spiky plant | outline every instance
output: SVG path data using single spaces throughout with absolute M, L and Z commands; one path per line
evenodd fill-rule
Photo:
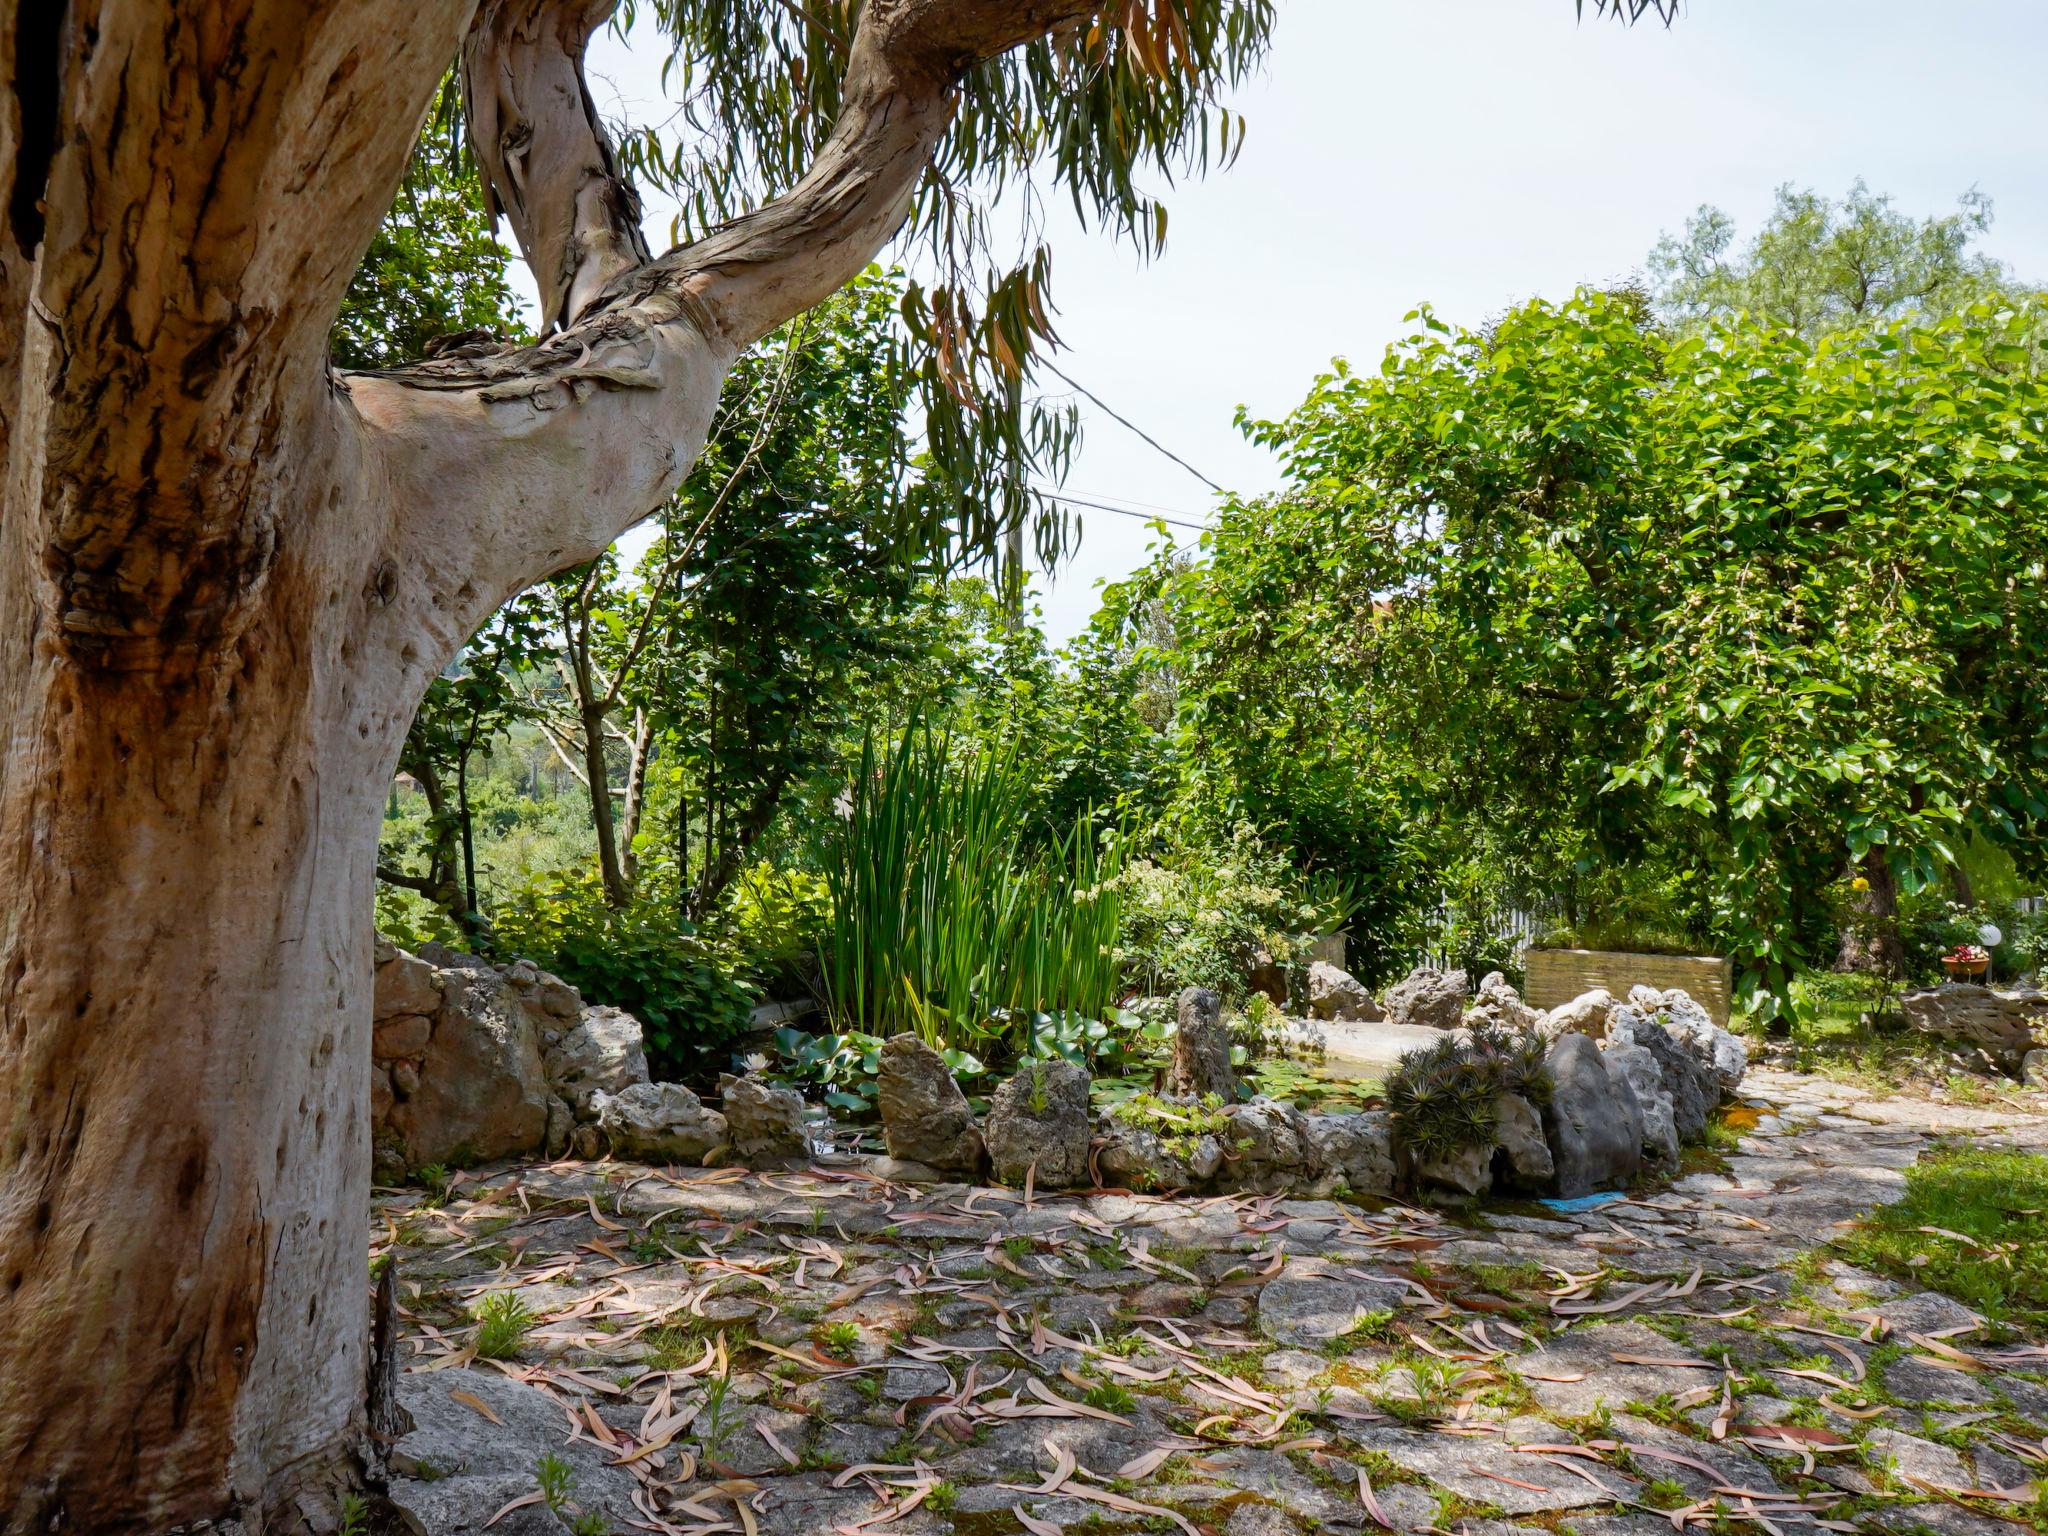
M 1500 1092 L 1490 1073 L 1473 1059 L 1466 1043 L 1449 1035 L 1404 1056 L 1384 1085 L 1395 1139 L 1420 1161 L 1436 1161 L 1473 1146 L 1491 1146 L 1496 1130 L 1495 1100 Z
M 1472 1146 L 1491 1146 L 1497 1129 L 1496 1101 L 1502 1093 L 1517 1093 L 1539 1107 L 1549 1102 L 1554 1086 L 1547 1067 L 1547 1047 L 1535 1030 L 1506 1028 L 1490 1020 L 1477 1019 L 1463 1037 L 1448 1034 L 1403 1056 L 1383 1087 L 1396 1139 L 1417 1159 L 1434 1162 Z
M 1476 1070 L 1485 1073 L 1500 1091 L 1518 1094 L 1540 1108 L 1550 1101 L 1554 1085 L 1547 1066 L 1548 1044 L 1535 1029 L 1527 1027 L 1510 1027 L 1490 1019 L 1475 1019 L 1464 1051 Z

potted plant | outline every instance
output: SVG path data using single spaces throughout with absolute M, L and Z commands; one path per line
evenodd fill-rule
M 1977 945 L 1962 943 L 1940 957 L 1949 978 L 1953 981 L 1982 977 L 1988 969 L 1989 957 L 1987 951 Z

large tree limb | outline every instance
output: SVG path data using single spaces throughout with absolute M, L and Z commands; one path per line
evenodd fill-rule
M 470 142 L 483 173 L 487 208 L 493 218 L 507 213 L 540 291 L 544 329 L 575 318 L 614 279 L 650 259 L 640 226 L 640 200 L 621 174 L 585 82 L 581 61 L 589 39 L 614 11 L 617 0 L 485 0 L 464 44 L 462 74 Z
M 611 276 L 590 300 L 581 296 L 623 257 L 619 196 L 597 194 L 616 165 L 581 84 L 581 48 L 609 8 L 605 0 L 500 0 L 472 32 L 465 73 L 494 90 L 477 132 L 507 150 L 478 152 L 544 290 L 556 289 L 563 328 L 537 347 L 486 358 L 453 358 L 348 381 L 352 399 L 393 480 L 406 523 L 392 530 L 393 564 L 438 645 L 449 655 L 501 600 L 538 577 L 593 557 L 669 495 L 701 449 L 725 374 L 744 346 L 848 283 L 896 231 L 954 109 L 957 80 L 972 63 L 1094 12 L 1095 0 L 869 0 L 852 46 L 839 117 L 813 168 L 789 191 L 703 240 Z

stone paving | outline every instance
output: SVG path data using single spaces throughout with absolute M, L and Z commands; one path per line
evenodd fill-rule
M 778 1536 L 1154 1530 L 1268 1536 L 1326 1530 L 1625 1536 L 1702 1527 L 1975 1535 L 2044 1527 L 2033 1479 L 2048 1475 L 2048 1349 L 1990 1335 L 1960 1303 L 1855 1270 L 1813 1249 L 1904 1187 L 1904 1169 L 1942 1135 L 2048 1149 L 2048 1118 L 1872 1095 L 1812 1079 L 1760 1070 L 1743 1084 L 1756 1124 L 1724 1166 L 1590 1212 L 1496 1205 L 1465 1215 L 1246 1196 L 1184 1199 L 887 1184 L 858 1163 L 778 1174 L 596 1163 L 529 1165 L 471 1173 L 437 1206 L 415 1191 L 378 1197 L 375 1246 L 398 1261 L 403 1402 L 416 1424 L 390 1451 L 395 1502 L 426 1532 L 650 1531 Z M 476 1308 L 508 1309 L 516 1296 L 533 1325 L 505 1330 L 506 1359 L 479 1360 Z

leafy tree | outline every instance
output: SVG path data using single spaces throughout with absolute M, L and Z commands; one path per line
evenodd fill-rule
M 656 723 L 672 774 L 671 837 L 691 917 L 708 912 L 760 839 L 791 789 L 822 766 L 845 735 L 859 730 L 863 682 L 901 654 L 905 617 L 921 576 L 946 564 L 949 552 L 919 508 L 932 491 L 913 466 L 906 418 L 916 384 L 896 331 L 901 281 L 874 272 L 744 361 L 732 377 L 725 426 L 663 515 L 663 532 L 647 559 L 645 622 L 662 634 L 656 665 L 642 670 L 636 695 Z
M 1779 187 L 1773 209 L 1749 244 L 1738 252 L 1735 221 L 1721 209 L 1705 204 L 1686 222 L 1682 236 L 1664 235 L 1649 258 L 1662 311 L 1681 322 L 1703 322 L 1745 312 L 1812 337 L 1843 329 L 1872 330 L 1904 317 L 1943 315 L 2011 283 L 2004 265 L 1972 248 L 1992 222 L 1992 200 L 1974 188 L 1960 196 L 1956 213 L 1917 221 L 1896 209 L 1890 196 L 1873 194 L 1859 177 L 1840 202 L 1788 184 Z
M 1819 342 L 1748 320 L 1711 323 L 1675 339 L 1649 320 L 1639 296 L 1583 292 L 1565 305 L 1529 304 L 1482 334 L 1454 331 L 1432 316 L 1370 376 L 1339 365 L 1286 420 L 1251 428 L 1284 456 L 1295 486 L 1284 498 L 1227 509 L 1196 593 L 1184 601 L 1197 688 L 1238 708 L 1271 756 L 1355 758 L 1361 773 L 1418 772 L 1432 799 L 1541 838 L 1583 832 L 1600 858 L 1625 865 L 1651 858 L 1685 872 L 1712 929 L 1737 957 L 1748 999 L 1767 1015 L 1784 1006 L 1788 979 L 1830 935 L 1822 892 L 1850 862 L 1874 855 L 1908 889 L 1933 880 L 1973 832 L 2035 855 L 2048 802 L 2048 703 L 2035 657 L 2048 631 L 2048 483 L 2037 473 L 2048 393 L 2036 351 L 2043 311 L 1974 305 L 1962 313 Z M 1288 737 L 1303 708 L 1338 730 L 1329 741 Z
M 667 41 L 689 95 L 678 139 L 634 131 L 617 154 L 582 80 L 583 51 L 615 0 L 138 0 L 88 7 L 0 1 L 0 374 L 17 384 L 0 404 L 0 845 L 16 895 L 0 925 L 0 1099 L 10 1114 L 0 1197 L 0 1525 L 91 1533 L 232 1522 L 265 1529 L 325 1506 L 361 1465 L 367 1318 L 360 1303 L 371 939 L 366 919 L 383 797 L 419 697 L 502 602 L 547 575 L 589 560 L 667 500 L 705 442 L 726 374 L 749 346 L 852 281 L 901 230 L 932 243 L 947 277 L 909 307 L 954 525 L 992 549 L 1030 509 L 1019 460 L 1059 461 L 1061 423 L 1029 409 L 1023 374 L 1050 331 L 1044 250 L 1000 263 L 978 210 L 1040 172 L 1088 218 L 1152 251 L 1166 218 L 1142 187 L 1229 158 L 1244 132 L 1220 95 L 1260 60 L 1275 21 L 1272 0 L 897 0 L 844 8 L 775 0 L 643 0 L 629 7 Z M 538 345 L 457 348 L 409 368 L 333 374 L 329 341 L 355 266 L 396 194 L 449 58 L 460 47 L 467 132 L 494 212 L 505 216 L 541 291 Z M 688 243 L 656 257 L 641 230 L 632 168 L 667 177 L 688 213 Z

